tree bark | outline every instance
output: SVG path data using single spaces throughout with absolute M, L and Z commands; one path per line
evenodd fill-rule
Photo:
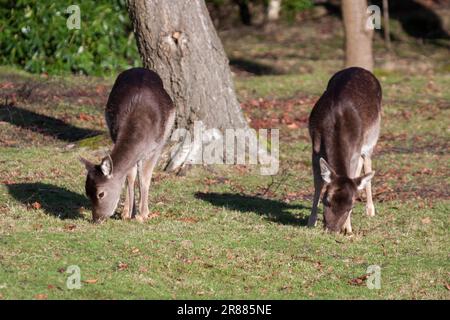
M 373 71 L 373 64 L 372 46 L 373 30 L 366 28 L 367 18 L 368 20 L 367 7 L 368 9 L 367 0 L 342 0 L 342 9 L 345 33 L 345 53 L 346 57 L 345 62 L 346 67 L 357 66 L 362 67 L 370 71 Z
M 228 59 L 210 18 L 204 0 L 128 0 L 128 9 L 133 25 L 139 51 L 145 67 L 155 71 L 161 76 L 166 90 L 171 97 L 177 108 L 176 128 L 186 128 L 192 132 L 194 121 L 202 121 L 206 129 L 215 128 L 223 135 L 224 130 L 230 128 L 241 128 L 248 129 L 247 123 L 242 113 L 240 105 L 236 97 Z M 179 167 L 190 158 L 198 157 L 198 150 L 188 143 L 180 143 L 178 149 L 172 153 L 172 159 L 167 169 L 172 170 Z
M 391 47 L 390 30 L 389 11 L 389 9 L 388 0 L 383 0 L 383 7 L 384 27 L 384 32 L 385 44 L 388 51 L 391 52 Z

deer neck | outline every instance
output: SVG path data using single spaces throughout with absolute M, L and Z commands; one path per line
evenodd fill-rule
M 351 144 L 346 141 L 342 139 L 338 139 L 338 137 L 334 137 L 335 139 L 326 144 L 325 152 L 327 156 L 327 160 L 330 165 L 335 171 L 338 176 L 347 177 L 352 177 L 351 171 L 352 157 L 354 153 Z
M 118 178 L 124 178 L 127 174 L 137 163 L 141 158 L 142 152 L 139 151 L 142 150 L 139 144 L 131 143 L 122 143 L 118 140 L 111 153 L 111 157 L 113 161 L 114 171 L 114 175 Z

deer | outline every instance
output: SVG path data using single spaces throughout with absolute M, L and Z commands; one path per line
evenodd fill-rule
M 371 181 L 375 173 L 372 169 L 372 162 L 371 157 L 380 133 L 382 92 L 380 83 L 374 75 L 369 71 L 359 67 L 351 67 L 335 73 L 329 81 L 325 91 L 314 106 L 309 116 L 308 127 L 312 145 L 312 166 L 314 186 L 314 193 L 311 211 L 308 221 L 308 227 L 316 227 L 318 205 L 324 184 L 326 188 L 322 198 L 323 208 L 323 224 L 325 230 L 333 232 L 341 232 L 352 235 L 351 216 L 358 192 L 365 189 L 366 195 L 366 216 L 375 216 L 375 210 L 372 197 Z M 360 174 L 364 168 L 364 175 Z
M 86 194 L 91 201 L 92 207 L 92 217 L 94 222 L 101 222 L 112 216 L 116 211 L 125 181 L 127 182 L 127 191 L 125 195 L 124 209 L 121 215 L 122 219 L 131 219 L 133 214 L 138 221 L 142 222 L 149 217 L 148 194 L 154 169 L 171 132 L 175 117 L 175 107 L 170 97 L 165 90 L 161 79 L 157 73 L 144 68 L 132 68 L 119 74 L 111 90 L 105 109 L 105 117 L 110 136 L 114 145 L 111 152 L 102 159 L 101 163 L 97 165 L 83 158 L 79 158 L 87 170 L 85 186 Z M 139 207 L 139 215 L 136 214 L 134 185 L 138 175 L 140 196 Z

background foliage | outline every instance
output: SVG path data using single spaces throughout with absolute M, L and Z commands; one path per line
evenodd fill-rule
M 131 26 L 127 13 L 125 0 L 112 0 L 84 1 L 79 3 L 81 14 L 81 30 L 69 30 L 66 25 L 66 21 L 70 14 L 65 11 L 71 3 L 61 0 L 50 1 L 28 0 L 0 0 L 0 63 L 20 66 L 29 72 L 38 73 L 59 73 L 106 74 L 117 70 L 139 65 L 140 61 Z

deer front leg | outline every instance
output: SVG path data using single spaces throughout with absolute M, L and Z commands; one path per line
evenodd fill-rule
M 369 181 L 366 185 L 366 196 L 367 200 L 366 205 L 366 214 L 369 216 L 374 216 L 375 214 L 375 210 L 373 202 L 372 195 L 371 181 Z M 364 159 L 364 170 L 366 174 L 372 172 L 372 164 L 370 156 L 365 156 Z
M 344 234 L 348 235 L 352 234 L 351 219 L 351 217 L 352 211 L 350 211 L 345 223 L 344 223 L 343 227 L 342 231 L 343 229 Z
M 344 233 L 344 234 L 348 235 L 352 234 L 351 218 L 352 210 L 351 210 L 343 226 L 342 230 Z M 364 160 L 362 156 L 359 156 L 354 177 L 359 177 L 361 174 L 363 166 Z
M 121 217 L 125 220 L 126 219 L 130 219 L 135 208 L 135 195 L 134 191 L 135 181 L 137 173 L 137 166 L 135 166 L 128 172 L 127 177 L 127 187 L 125 200 L 124 207 Z
M 147 160 L 143 160 L 138 170 L 139 177 L 140 195 L 140 203 L 139 207 L 140 213 L 135 217 L 138 221 L 142 222 L 148 218 L 149 214 L 148 201 L 149 189 L 154 168 L 156 164 L 160 154 L 158 154 Z
M 358 164 L 356 170 L 355 176 L 353 177 L 359 177 L 361 174 L 363 166 L 364 160 L 362 156 L 360 156 L 358 160 Z
M 321 192 L 323 185 L 322 177 L 321 176 L 318 162 L 319 157 L 313 154 L 313 166 L 314 186 L 314 190 L 315 188 L 312 207 L 310 216 L 308 220 L 308 227 L 315 227 L 317 222 L 317 215 L 318 205 L 320 198 Z

